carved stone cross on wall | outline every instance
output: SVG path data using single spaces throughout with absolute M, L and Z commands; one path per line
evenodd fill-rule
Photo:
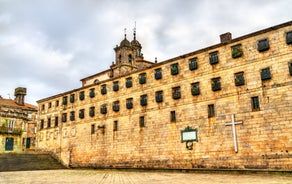
M 234 118 L 234 114 L 232 114 L 232 122 L 229 122 L 225 123 L 225 126 L 232 125 L 233 136 L 234 144 L 234 149 L 236 154 L 238 151 L 237 140 L 236 133 L 236 129 L 235 125 L 244 123 L 241 121 L 235 121 Z

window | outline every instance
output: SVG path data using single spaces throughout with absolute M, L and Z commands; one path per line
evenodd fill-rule
M 170 118 L 171 122 L 176 122 L 176 112 L 175 111 L 171 111 L 170 114 Z
M 130 78 L 126 78 L 126 88 L 128 88 L 132 87 L 132 77 L 128 77 Z
M 119 85 L 118 81 L 114 81 L 116 82 L 113 82 L 113 91 L 118 91 L 119 89 Z
M 63 113 L 62 116 L 62 122 L 66 122 L 67 120 L 67 113 Z
M 122 56 L 120 55 L 119 55 L 119 62 L 120 64 L 122 60 Z
M 132 109 L 133 107 L 133 98 L 128 98 L 126 101 L 126 108 L 128 109 Z
M 95 89 L 93 88 L 91 88 L 89 94 L 90 99 L 91 98 L 95 97 Z
M 146 82 L 146 73 L 142 73 L 140 74 L 139 75 L 139 83 L 141 84 L 145 84 Z
M 104 104 L 102 105 L 100 110 L 101 114 L 106 114 L 107 113 L 107 109 L 106 104 Z
M 140 128 L 141 127 L 145 127 L 145 120 L 144 116 L 140 116 L 139 121 Z
M 82 119 L 84 118 L 84 113 L 85 115 L 84 111 L 86 111 L 84 109 L 80 109 L 79 112 L 79 118 Z
M 102 84 L 104 85 L 101 85 L 101 94 L 106 94 L 107 93 L 106 84 Z
M 260 109 L 259 99 L 258 96 L 254 96 L 256 97 L 252 97 L 251 100 L 252 107 L 252 111 L 259 111 Z
M 239 72 L 234 74 L 235 82 L 235 86 L 240 86 L 245 84 L 244 73 L 245 72 Z
M 44 129 L 44 120 L 42 118 L 40 125 L 40 129 Z
M 113 111 L 118 112 L 119 110 L 119 101 L 115 101 L 114 103 L 113 101 L 113 106 L 112 107 Z
M 209 106 L 208 104 L 208 117 L 214 117 L 215 115 L 215 111 L 214 104 L 210 104 Z
M 85 97 L 84 92 L 85 91 L 81 91 L 79 94 L 79 100 L 82 100 L 80 101 L 84 100 Z
M 68 97 L 66 96 L 64 96 L 63 99 L 62 103 L 63 105 L 67 105 L 68 101 Z
M 51 126 L 51 118 L 48 118 L 48 121 L 47 128 L 50 128 Z
M 179 72 L 178 63 L 175 63 L 170 65 L 171 71 L 171 75 L 175 75 L 179 74 Z
M 197 69 L 197 57 L 189 59 L 189 68 L 190 70 L 194 70 Z
M 76 112 L 72 111 L 70 113 L 70 121 L 74 121 L 75 119 L 75 113 Z
M 292 62 L 290 63 L 289 64 L 288 62 L 289 72 L 292 77 Z
M 45 104 L 42 104 L 42 110 L 45 110 Z
M 211 83 L 212 89 L 214 91 L 222 90 L 221 89 L 220 77 L 215 78 L 211 79 Z
M 70 97 L 70 103 L 74 103 L 75 99 L 75 95 L 73 94 L 71 94 Z
M 89 110 L 89 115 L 90 117 L 94 117 L 95 115 L 95 107 L 93 106 L 94 107 L 90 107 Z
M 218 53 L 218 51 L 216 51 L 209 54 L 209 60 L 211 65 L 216 64 L 219 62 Z
M 128 56 L 128 62 L 131 63 L 132 63 L 132 55 L 130 53 Z
M 181 97 L 180 87 L 179 86 L 177 87 L 172 88 L 172 95 L 173 99 L 180 99 Z
M 286 34 L 286 43 L 288 44 L 292 44 L 292 31 L 288 32 Z
M 55 127 L 58 127 L 59 121 L 59 119 L 57 115 L 55 118 Z
M 154 75 L 156 80 L 162 79 L 162 73 L 161 68 L 157 68 L 159 69 L 155 69 L 155 74 Z
M 155 95 L 156 102 L 159 102 L 157 103 L 162 102 L 163 102 L 163 91 L 157 91 Z
M 259 40 L 257 46 L 258 44 L 258 51 L 261 52 L 268 50 L 269 50 L 270 46 L 269 48 L 269 43 L 268 39 L 261 39 L 263 40 Z
M 199 82 L 194 82 L 196 83 L 192 83 L 191 86 L 191 93 L 194 97 L 195 96 L 200 94 Z
M 91 124 L 91 134 L 95 134 L 95 124 Z
M 55 106 L 58 107 L 59 105 L 59 101 L 58 99 L 55 103 Z
M 113 131 L 117 131 L 118 129 L 118 121 L 114 121 L 113 127 Z
M 50 102 L 49 101 L 48 108 L 51 108 L 52 107 L 52 103 Z
M 242 49 L 241 44 L 236 45 L 232 46 L 231 47 L 232 58 L 237 58 L 242 56 L 243 54 L 243 53 Z
M 271 74 L 269 66 L 268 68 L 265 68 L 261 70 L 261 80 L 266 80 L 271 79 Z
M 146 106 L 147 104 L 147 95 L 145 94 L 146 95 L 141 95 L 140 98 L 140 105 L 142 106 Z

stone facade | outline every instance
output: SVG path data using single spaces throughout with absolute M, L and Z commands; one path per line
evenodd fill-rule
M 28 149 L 34 149 L 36 140 L 36 123 L 37 107 L 33 105 L 24 102 L 24 98 L 26 94 L 26 88 L 19 87 L 15 89 L 15 100 L 9 99 L 5 99 L 1 97 L 0 98 L 0 153 L 21 153 Z
M 154 63 L 150 66 L 125 73 L 67 92 L 43 99 L 38 101 L 39 106 L 37 148 L 55 153 L 65 164 L 73 167 L 156 168 L 184 168 L 259 169 L 268 169 L 291 170 L 292 166 L 292 37 L 292 21 L 234 39 L 228 34 L 228 39 L 224 39 L 221 43 L 158 63 Z M 186 126 L 196 130 L 196 141 L 185 143 L 180 139 Z M 235 126 L 230 125 L 234 116 Z

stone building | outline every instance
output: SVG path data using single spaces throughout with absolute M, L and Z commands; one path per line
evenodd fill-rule
M 271 169 L 292 170 L 292 23 L 291 21 L 233 39 L 230 32 L 220 36 L 221 42 L 217 44 L 158 63 L 145 62 L 141 53 L 142 48 L 135 35 L 133 41 L 129 42 L 126 38 L 114 49 L 116 54 L 115 63 L 111 65 L 110 69 L 89 77 L 82 79 L 82 87 L 46 98 L 38 101 L 39 108 L 37 142 L 37 148 L 52 152 L 65 164 L 74 167 L 154 168 L 185 168 Z
M 26 103 L 25 102 L 26 88 L 20 87 L 15 89 L 15 100 L 9 99 L 5 99 L 1 97 L 0 98 L 0 153 L 21 153 L 28 149 L 33 149 L 35 146 L 36 140 L 36 123 L 37 107 L 33 105 Z

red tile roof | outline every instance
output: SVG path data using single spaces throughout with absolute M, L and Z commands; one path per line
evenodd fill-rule
M 26 103 L 23 105 L 19 105 L 14 101 L 16 100 L 1 98 L 0 96 L 0 106 L 6 106 L 11 107 L 24 109 L 31 110 L 37 110 L 37 106 L 35 106 L 31 104 Z

